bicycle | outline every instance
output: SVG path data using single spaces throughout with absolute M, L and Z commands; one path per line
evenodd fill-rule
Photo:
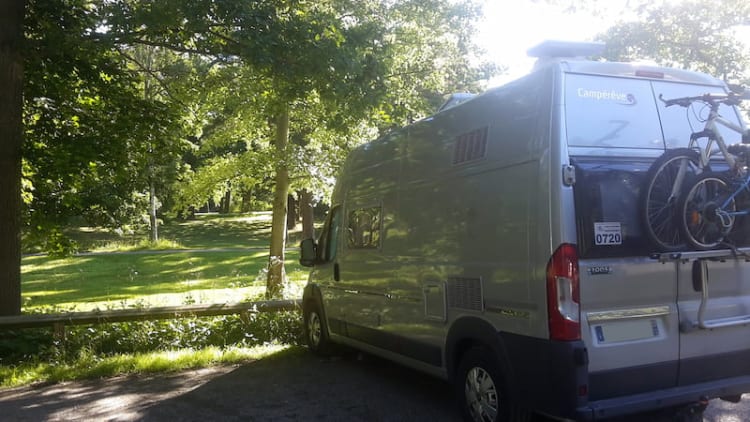
M 738 217 L 750 215 L 750 176 L 745 167 L 744 174 L 732 173 L 705 172 L 696 178 L 687 188 L 678 205 L 679 216 L 682 232 L 690 245 L 699 250 L 709 250 L 721 245 L 734 228 Z M 734 154 L 741 158 L 737 161 L 747 163 L 750 156 L 750 150 L 746 148 Z M 735 146 L 729 146 L 730 151 Z
M 700 241 L 701 234 L 694 232 L 692 237 L 687 227 L 684 212 L 678 213 L 679 207 L 686 206 L 684 196 L 686 191 L 692 191 L 696 196 L 699 192 L 693 189 L 696 183 L 709 184 L 708 179 L 699 179 L 700 175 L 711 171 L 710 160 L 718 151 L 722 155 L 729 168 L 730 173 L 744 173 L 744 153 L 741 157 L 731 152 L 718 129 L 718 124 L 742 135 L 742 143 L 750 143 L 750 132 L 721 116 L 718 111 L 721 104 L 733 106 L 739 105 L 742 100 L 750 99 L 750 95 L 731 92 L 677 98 L 668 100 L 659 95 L 659 99 L 668 107 L 678 105 L 687 108 L 699 101 L 709 107 L 709 113 L 702 131 L 692 133 L 688 147 L 668 150 L 653 163 L 646 176 L 646 184 L 641 196 L 641 204 L 642 218 L 648 237 L 662 251 L 676 251 L 686 249 L 687 243 L 696 248 L 703 249 L 716 246 L 719 235 L 714 235 L 711 241 Z M 703 148 L 698 140 L 704 138 L 708 139 Z M 724 229 L 722 240 L 730 230 Z M 693 223 L 692 228 L 698 227 Z

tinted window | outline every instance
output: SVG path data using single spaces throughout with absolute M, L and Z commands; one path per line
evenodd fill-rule
M 662 133 L 650 82 L 646 80 L 629 79 L 570 74 L 566 77 L 565 96 L 565 106 L 568 144 L 572 146 L 632 148 L 647 148 L 664 149 Z
M 640 188 L 643 182 L 643 176 L 650 165 L 649 161 L 615 160 L 598 161 L 594 159 L 572 158 L 577 170 L 576 183 L 574 188 L 577 214 L 579 246 L 582 258 L 645 255 L 652 251 L 641 225 L 640 214 L 638 210 Z
M 350 212 L 348 220 L 348 247 L 354 249 L 374 249 L 379 248 L 380 244 L 381 214 L 381 207 L 372 207 L 370 208 L 364 208 L 356 209 Z
M 339 232 L 341 224 L 341 217 L 340 207 L 335 207 L 330 212 L 329 216 L 321 233 L 318 244 L 318 249 L 320 256 L 320 260 L 324 262 L 329 262 L 334 260 L 336 256 L 339 236 Z
M 662 102 L 657 102 L 663 126 L 665 141 L 668 148 L 687 147 L 691 133 L 704 129 L 705 120 L 708 116 L 709 109 L 700 103 L 696 103 L 689 109 L 678 106 L 665 107 Z M 720 87 L 702 86 L 662 82 L 653 82 L 656 99 L 661 94 L 666 99 L 671 99 L 681 97 L 702 95 L 708 93 L 725 93 L 724 89 Z M 739 125 L 738 116 L 732 107 L 721 105 L 718 112 L 726 119 Z M 718 125 L 719 129 L 727 144 L 739 142 L 740 136 L 728 128 Z
M 690 110 L 679 106 L 665 107 L 658 98 L 661 94 L 665 99 L 725 92 L 723 87 L 669 82 L 586 75 L 568 74 L 566 78 L 565 103 L 568 144 L 572 146 L 663 149 L 664 148 L 687 147 L 691 133 L 702 130 L 709 110 L 697 102 Z M 731 107 L 721 105 L 720 114 L 735 124 L 739 124 L 738 113 Z M 728 145 L 737 142 L 740 136 L 729 129 L 718 126 Z

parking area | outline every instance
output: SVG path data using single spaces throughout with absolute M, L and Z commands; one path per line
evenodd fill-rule
M 133 376 L 12 389 L 0 391 L 0 414 L 2 420 L 37 421 L 107 420 L 112 421 L 201 421 L 211 420 L 234 421 L 418 421 L 457 422 L 460 418 L 454 406 L 450 388 L 446 383 L 372 356 L 353 353 L 330 359 L 323 359 L 313 356 L 301 348 L 291 348 L 265 359 L 233 367 L 220 367 L 149 376 Z M 750 397 L 746 397 L 739 405 L 714 400 L 706 413 L 705 422 L 741 422 L 750 420 Z M 641 415 L 627 420 L 641 422 L 649 419 Z

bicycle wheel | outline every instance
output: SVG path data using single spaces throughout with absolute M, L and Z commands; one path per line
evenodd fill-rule
M 735 199 L 731 197 L 734 192 L 731 184 L 724 176 L 715 173 L 705 172 L 696 178 L 685 190 L 679 204 L 682 231 L 685 238 L 690 245 L 699 250 L 708 250 L 718 246 L 732 229 L 736 218 L 726 214 L 736 211 Z
M 657 159 L 651 166 L 646 176 L 646 182 L 640 199 L 643 225 L 649 239 L 660 251 L 675 251 L 684 249 L 687 245 L 683 238 L 677 213 L 677 203 L 685 181 L 701 172 L 699 153 L 687 148 L 669 149 Z

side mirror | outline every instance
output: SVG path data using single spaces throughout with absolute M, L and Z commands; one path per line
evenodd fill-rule
M 315 240 L 311 238 L 307 238 L 309 239 L 304 239 L 301 243 L 300 264 L 306 267 L 310 267 L 314 266 L 317 261 L 317 254 Z

